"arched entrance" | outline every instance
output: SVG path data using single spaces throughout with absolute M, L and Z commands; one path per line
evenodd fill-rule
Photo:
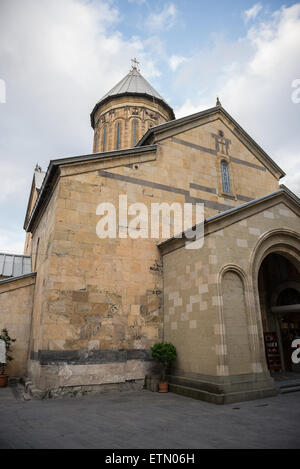
M 258 274 L 258 285 L 261 315 L 264 334 L 266 355 L 268 367 L 271 372 L 285 371 L 286 372 L 300 372 L 300 365 L 292 363 L 292 352 L 295 350 L 291 347 L 293 340 L 300 339 L 300 264 L 296 258 L 292 258 L 283 251 L 275 251 L 266 255 L 260 266 Z

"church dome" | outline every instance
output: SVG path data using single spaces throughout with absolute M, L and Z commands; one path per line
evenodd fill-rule
M 94 131 L 94 140 L 93 151 L 94 153 L 125 149 L 134 147 L 148 130 L 152 127 L 162 124 L 175 119 L 174 111 L 160 95 L 141 74 L 135 65 L 134 65 L 128 74 L 97 102 L 91 114 L 91 124 Z M 132 61 L 137 64 L 136 60 Z
M 170 115 L 170 120 L 175 119 L 174 111 L 162 97 L 141 74 L 138 69 L 134 66 L 130 72 L 107 93 L 101 98 L 95 106 L 91 114 L 91 124 L 94 129 L 95 127 L 95 115 L 99 107 L 103 105 L 112 99 L 121 97 L 132 96 L 138 96 L 143 97 L 150 98 L 151 101 L 160 103 L 167 111 Z

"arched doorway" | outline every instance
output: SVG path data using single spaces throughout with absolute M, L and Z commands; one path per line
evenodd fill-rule
M 260 305 L 265 343 L 266 355 L 268 367 L 271 372 L 285 371 L 286 372 L 300 372 L 300 365 L 292 363 L 292 353 L 294 349 L 291 346 L 294 339 L 300 339 L 300 266 L 297 260 L 285 255 L 283 252 L 272 252 L 265 257 L 260 266 L 258 277 L 258 284 Z

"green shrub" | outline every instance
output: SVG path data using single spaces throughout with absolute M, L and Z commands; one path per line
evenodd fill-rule
M 161 363 L 163 367 L 162 380 L 164 381 L 165 379 L 166 371 L 169 366 L 175 361 L 177 354 L 176 349 L 174 345 L 170 343 L 159 342 L 154 345 L 151 349 L 151 355 L 153 359 Z
M 6 328 L 3 328 L 0 335 L 0 340 L 2 340 L 5 342 L 6 350 L 6 360 L 7 362 L 5 363 L 0 364 L 2 369 L 1 372 L 1 374 L 5 374 L 5 370 L 8 360 L 9 361 L 13 360 L 13 358 L 11 354 L 10 355 L 11 349 L 11 344 L 17 340 L 10 337 Z

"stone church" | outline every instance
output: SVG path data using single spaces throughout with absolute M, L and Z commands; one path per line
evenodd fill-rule
M 285 173 L 228 113 L 218 99 L 215 107 L 178 119 L 169 105 L 144 78 L 134 64 L 128 74 L 97 103 L 91 113 L 91 124 L 94 131 L 93 153 L 50 161 L 46 173 L 37 166 L 34 172 L 24 224 L 26 235 L 24 256 L 0 253 L 0 328 L 6 327 L 17 340 L 14 346 L 15 360 L 8 366 L 10 376 L 29 376 L 33 392 L 49 395 L 140 389 L 154 377 L 155 371 L 149 348 L 157 341 L 169 341 L 176 346 L 178 357 L 168 376 L 172 391 L 220 404 L 274 395 L 277 391 L 273 380 L 277 373 L 300 371 L 291 358 L 291 342 L 300 337 L 300 206 L 298 197 L 279 182 Z M 128 204 L 139 202 L 150 208 L 152 203 L 205 204 L 204 246 L 196 250 L 186 249 L 186 236 L 154 239 L 122 237 L 100 239 L 95 230 L 100 217 L 96 208 L 103 201 L 118 207 L 120 195 L 127 195 Z

